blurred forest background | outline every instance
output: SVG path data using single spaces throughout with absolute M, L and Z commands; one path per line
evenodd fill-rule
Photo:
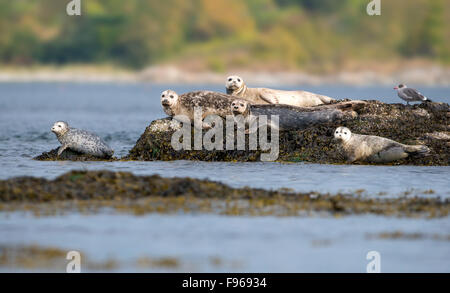
M 168 0 L 161 1 L 129 0 L 82 0 L 82 16 L 68 16 L 65 9 L 70 0 L 0 0 L 0 64 L 10 66 L 86 64 L 108 64 L 134 69 L 140 69 L 150 65 L 168 63 L 195 70 L 210 70 L 221 73 L 232 68 L 301 70 L 328 72 L 338 69 L 419 59 L 444 65 L 450 64 L 450 0 L 382 0 L 382 16 L 370 16 L 366 15 L 366 7 L 370 0 Z

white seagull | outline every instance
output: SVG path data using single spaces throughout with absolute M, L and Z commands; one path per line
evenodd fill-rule
M 398 96 L 402 99 L 407 102 L 407 105 L 409 105 L 409 102 L 416 101 L 424 101 L 433 102 L 418 91 L 412 88 L 408 88 L 405 84 L 401 84 L 396 87 L 393 88 L 397 90 Z

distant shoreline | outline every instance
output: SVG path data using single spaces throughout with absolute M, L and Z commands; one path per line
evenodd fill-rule
M 434 65 L 425 67 L 409 67 L 404 70 L 395 71 L 390 73 L 381 73 L 370 70 L 349 71 L 330 74 L 319 75 L 298 71 L 280 72 L 236 70 L 225 73 L 210 72 L 206 71 L 200 72 L 187 71 L 175 66 L 153 66 L 140 71 L 129 71 L 112 67 L 90 66 L 47 67 L 13 68 L 0 69 L 0 83 L 15 82 L 64 82 L 87 83 L 100 83 L 104 82 L 133 83 L 182 84 L 202 84 L 223 85 L 228 74 L 236 74 L 242 76 L 248 84 L 252 84 L 256 86 L 291 85 L 301 84 L 306 85 L 313 85 L 334 84 L 360 86 L 381 85 L 394 85 L 398 83 L 405 83 L 417 86 L 450 86 L 450 67 L 445 67 Z

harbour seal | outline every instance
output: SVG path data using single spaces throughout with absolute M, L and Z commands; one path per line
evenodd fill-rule
M 244 118 L 245 126 L 249 126 L 258 121 L 260 115 L 263 115 L 267 117 L 267 123 L 270 127 L 274 127 L 280 130 L 299 130 L 304 129 L 314 124 L 331 122 L 344 117 L 343 112 L 336 109 L 331 109 L 315 110 L 280 104 L 252 105 L 248 101 L 240 99 L 235 99 L 231 104 L 230 108 L 235 120 L 239 123 L 240 117 Z M 278 115 L 278 126 L 272 122 L 271 115 Z
M 307 107 L 330 103 L 335 100 L 329 97 L 305 91 L 288 91 L 263 88 L 248 88 L 242 78 L 238 76 L 228 76 L 226 83 L 226 90 L 227 94 L 245 99 L 255 104 L 283 104 L 301 107 Z
M 398 96 L 403 100 L 407 102 L 407 105 L 409 105 L 409 102 L 415 101 L 428 102 L 433 102 L 418 91 L 412 88 L 408 88 L 405 84 L 401 84 L 396 87 L 393 88 L 398 91 L 397 92 Z
M 334 138 L 339 141 L 340 141 L 347 156 L 348 162 L 363 161 L 378 163 L 386 163 L 406 158 L 410 155 L 415 154 L 423 155 L 429 153 L 429 147 L 422 145 L 405 145 L 389 139 L 377 136 L 355 134 L 345 127 L 338 127 L 334 133 Z
M 174 90 L 167 90 L 161 93 L 161 103 L 164 111 L 168 116 L 177 118 L 182 122 L 188 122 L 182 120 L 179 116 L 186 117 L 190 122 L 194 122 L 194 109 L 197 107 L 201 108 L 202 112 L 201 120 L 210 115 L 217 115 L 225 119 L 227 115 L 232 115 L 230 107 L 231 102 L 235 99 L 235 97 L 221 93 L 209 91 L 196 91 L 183 94 L 179 96 Z M 202 128 L 210 128 L 210 125 L 203 123 Z
M 51 130 L 56 136 L 58 140 L 61 144 L 61 146 L 58 150 L 58 157 L 62 154 L 64 150 L 69 149 L 77 152 L 90 155 L 101 158 L 111 158 L 114 152 L 99 136 L 84 130 L 80 130 L 75 128 L 70 127 L 67 122 L 59 121 L 55 122 Z

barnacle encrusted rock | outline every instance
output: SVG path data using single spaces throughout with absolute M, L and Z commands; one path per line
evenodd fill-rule
M 445 103 L 426 103 L 409 106 L 402 104 L 388 104 L 377 101 L 368 101 L 352 110 L 358 115 L 347 116 L 343 119 L 328 123 L 313 125 L 304 130 L 282 131 L 279 135 L 279 144 L 280 150 L 278 160 L 289 162 L 301 161 L 319 163 L 346 163 L 339 146 L 332 141 L 332 133 L 339 126 L 345 126 L 351 129 L 354 133 L 386 137 L 405 144 L 423 144 L 428 146 L 431 151 L 429 155 L 424 157 L 409 157 L 392 164 L 423 165 L 450 165 L 450 153 L 448 135 L 450 120 L 450 106 Z M 191 160 L 214 161 L 260 161 L 261 150 L 252 151 L 248 150 L 195 150 L 174 150 L 171 145 L 172 135 L 175 131 L 169 118 L 155 120 L 148 126 L 126 158 L 133 160 Z M 224 138 L 224 149 L 226 141 Z M 248 143 L 248 134 L 246 138 Z

